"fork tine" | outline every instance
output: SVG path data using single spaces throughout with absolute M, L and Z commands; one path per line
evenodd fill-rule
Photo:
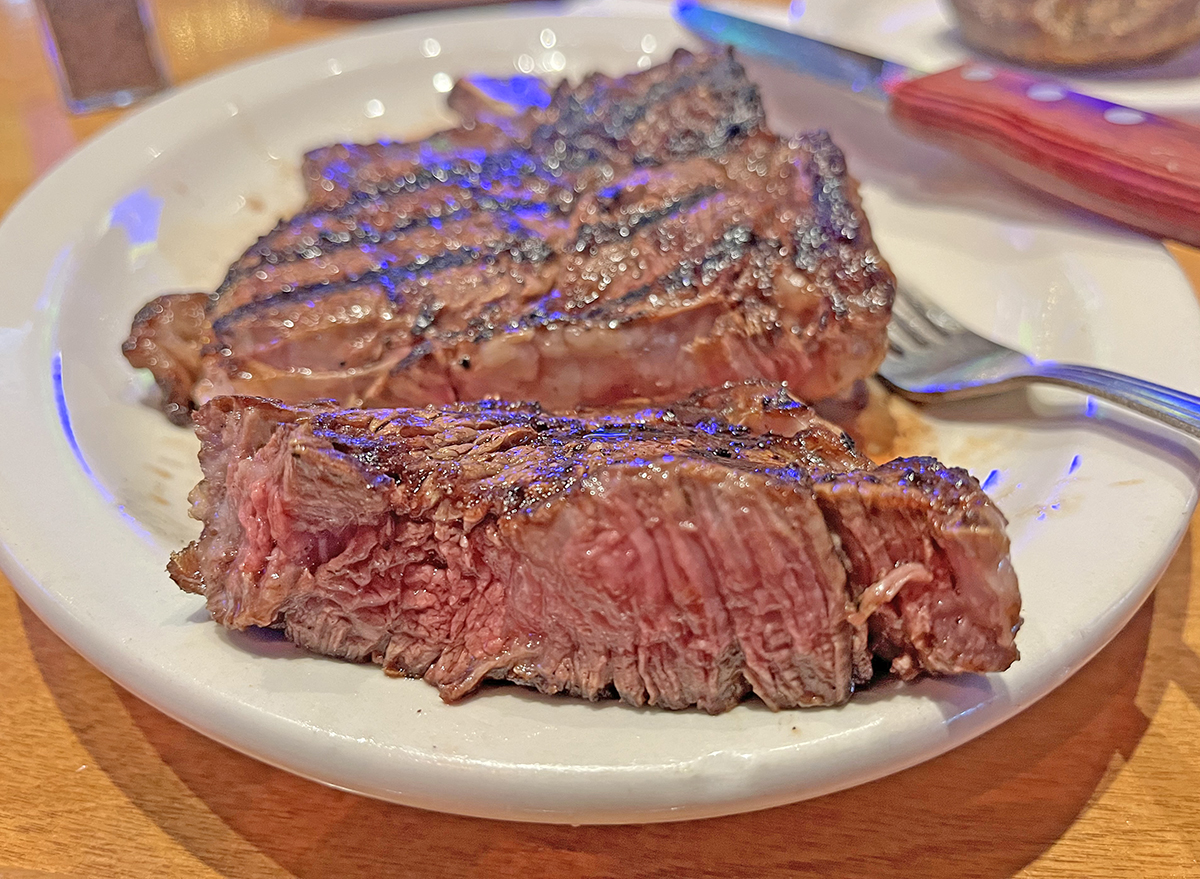
M 910 310 L 924 323 L 936 329 L 942 334 L 950 334 L 962 332 L 965 327 L 939 306 L 910 289 L 906 287 L 898 287 L 895 298 L 894 307 L 898 305 L 904 310 Z
M 894 300 L 888 334 L 902 347 L 909 345 L 922 348 L 928 346 L 944 335 L 938 328 L 923 317 L 920 311 L 909 304 L 899 293 Z
M 888 328 L 889 348 L 895 356 L 903 356 L 905 350 L 923 349 L 935 345 L 963 331 L 962 326 L 944 311 L 906 288 L 898 288 L 893 304 L 892 317 Z
M 930 340 L 914 330 L 906 323 L 899 319 L 893 309 L 892 318 L 888 325 L 887 331 L 889 347 L 894 353 L 903 354 L 906 350 L 924 348 L 930 344 Z
M 919 306 L 915 305 L 902 295 L 898 295 L 893 303 L 892 324 L 924 344 L 931 344 L 948 335 L 945 331 L 931 320 L 928 316 Z
M 902 295 L 898 294 L 892 304 L 892 322 L 888 325 L 900 331 L 923 346 L 930 345 L 944 335 L 937 325 L 929 321 L 922 312 L 906 300 Z

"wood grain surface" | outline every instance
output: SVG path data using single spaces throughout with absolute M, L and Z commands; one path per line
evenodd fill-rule
M 47 629 L 0 580 L 0 879 L 59 876 L 199 877 L 368 876 L 591 877 L 595 876 L 1200 877 L 1200 536 L 1198 516 L 1148 604 L 1097 658 L 1056 691 L 1002 727 L 940 758 L 872 784 L 792 806 L 726 818 L 676 824 L 614 827 L 518 825 L 435 814 L 382 803 L 333 790 L 260 764 L 186 729 L 110 682 Z M 117 111 L 72 118 L 64 112 L 41 47 L 36 10 L 30 0 L 0 2 L 0 211 L 73 146 L 121 115 Z M 287 6 L 249 0 L 161 0 L 151 4 L 171 80 L 178 83 L 259 52 L 338 32 L 347 22 L 299 15 Z M 1173 251 L 1195 282 L 1200 281 L 1200 253 L 1176 246 Z

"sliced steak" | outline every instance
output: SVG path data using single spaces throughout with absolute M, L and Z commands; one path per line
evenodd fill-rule
M 193 515 L 205 524 L 200 538 L 173 557 L 169 570 L 181 588 L 204 594 L 214 619 L 228 627 L 275 626 L 298 644 L 324 654 L 381 664 L 388 673 L 423 677 L 452 702 L 491 678 L 592 699 L 615 695 L 632 704 L 724 711 L 752 692 L 773 708 L 840 704 L 873 676 L 876 657 L 902 675 L 1002 670 L 1018 657 L 1014 642 L 1020 604 L 1001 516 L 970 476 L 929 459 L 898 460 L 879 468 L 857 454 L 848 438 L 776 389 L 751 386 L 701 394 L 668 409 L 553 417 L 534 405 L 485 403 L 393 410 L 300 409 L 246 396 L 216 398 L 196 413 L 204 478 L 193 494 Z M 765 425 L 797 429 L 791 438 L 756 431 Z
M 815 400 L 837 394 L 875 369 L 884 354 L 894 281 L 875 246 L 842 155 L 823 132 L 784 141 L 766 130 L 759 94 L 730 55 L 698 57 L 682 51 L 666 64 L 619 79 L 595 75 L 514 104 L 460 85 L 453 102 L 468 124 L 418 142 L 333 146 L 309 153 L 304 167 L 311 203 L 245 251 L 205 307 L 204 325 L 187 340 L 158 341 L 165 323 L 142 311 L 127 344 L 132 363 L 152 368 L 170 406 L 227 393 L 265 394 L 293 404 L 326 397 L 346 406 L 412 406 L 496 397 L 537 400 L 552 410 L 606 405 L 628 397 L 675 401 L 694 389 L 746 378 L 786 381 L 799 395 Z M 159 312 L 173 313 L 175 299 L 156 299 Z

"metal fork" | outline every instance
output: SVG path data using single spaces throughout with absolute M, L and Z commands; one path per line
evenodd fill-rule
M 1176 390 L 1107 370 L 1052 361 L 1039 361 L 974 333 L 936 305 L 907 290 L 898 290 L 889 331 L 889 351 L 878 373 L 901 396 L 920 401 L 965 398 L 1000 392 L 1033 382 L 1042 382 L 1074 388 L 1129 408 L 1200 438 L 1200 398 Z

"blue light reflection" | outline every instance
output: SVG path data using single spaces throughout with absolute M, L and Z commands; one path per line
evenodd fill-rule
M 62 361 L 61 352 L 56 351 L 52 357 L 51 366 L 51 378 L 57 412 L 64 435 L 72 451 L 85 474 L 103 491 L 103 487 L 96 481 L 93 473 L 82 453 L 72 426 L 70 417 L 65 398 L 62 375 Z M 105 491 L 106 499 L 112 499 Z
M 120 228 L 124 230 L 129 241 L 131 258 L 135 261 L 154 250 L 157 244 L 160 223 L 164 202 L 163 198 L 152 195 L 149 190 L 143 188 L 135 191 L 119 201 L 109 210 L 108 223 L 110 228 Z

